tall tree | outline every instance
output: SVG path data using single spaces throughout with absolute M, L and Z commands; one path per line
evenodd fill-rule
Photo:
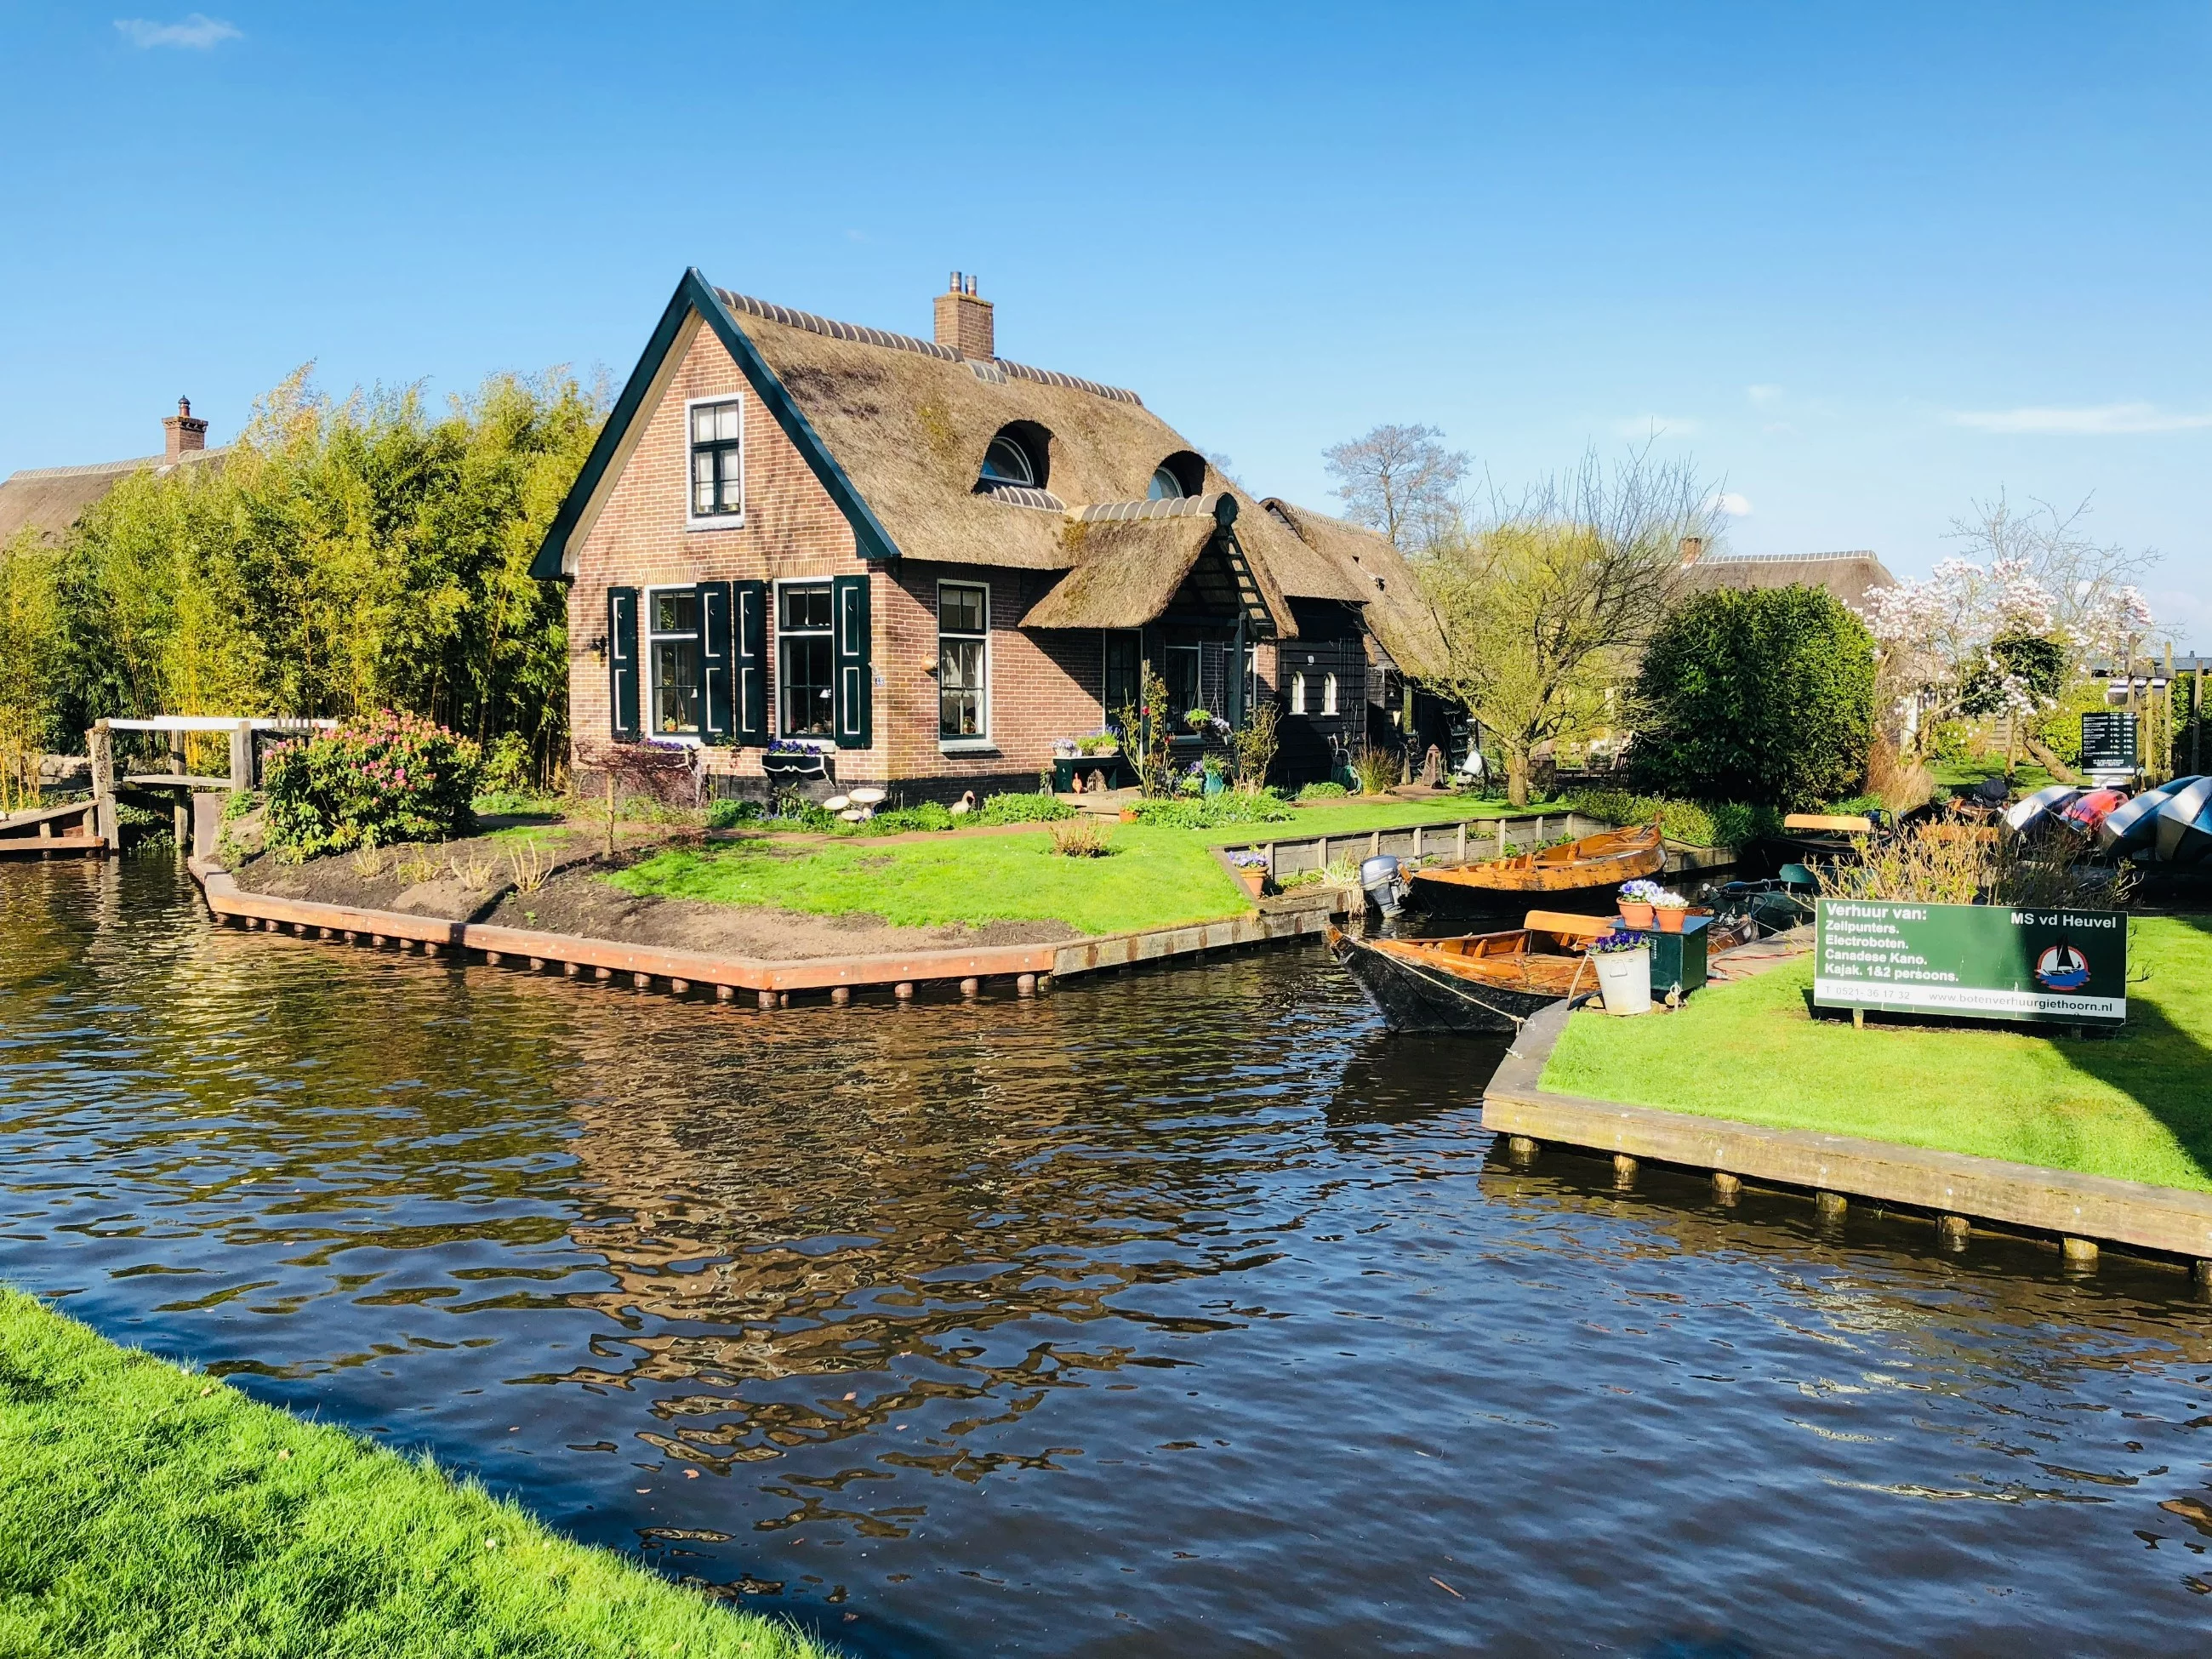
M 1327 471 L 1339 481 L 1334 491 L 1345 504 L 1346 518 L 1377 530 L 1402 550 L 1419 550 L 1452 532 L 1462 521 L 1458 491 L 1470 462 L 1467 453 L 1444 450 L 1440 429 L 1427 426 L 1376 425 L 1362 438 L 1338 444 L 1324 452 Z
M 1541 744 L 1593 730 L 1603 719 L 1608 688 L 1613 687 L 1677 599 L 1684 538 L 1717 538 L 1716 494 L 1687 462 L 1654 463 L 1647 448 L 1610 467 L 1591 453 L 1572 471 L 1543 483 L 1484 529 L 1444 536 L 1414 565 L 1441 641 L 1437 659 L 1418 679 L 1427 690 L 1464 706 L 1495 736 L 1504 757 L 1510 800 L 1517 806 L 1528 801 L 1530 757 Z

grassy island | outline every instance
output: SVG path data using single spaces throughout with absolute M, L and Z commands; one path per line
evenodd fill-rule
M 466 1659 L 493 1655 L 711 1656 L 714 1659 L 824 1659 L 829 1651 L 759 1616 L 730 1612 L 612 1554 L 563 1540 L 517 1509 L 334 1428 L 309 1425 L 216 1382 L 108 1341 L 22 1294 L 0 1291 L 0 1653 L 124 1656 Z
M 1810 957 L 1735 985 L 1708 987 L 1673 1015 L 1624 1020 L 1580 1012 L 1571 1018 L 1542 1076 L 1543 1090 L 1768 1127 L 1842 1134 L 2197 1191 L 2212 1191 L 2212 919 L 2142 917 L 2131 924 L 2129 1024 L 2119 1033 L 2075 1039 L 2046 1030 L 1904 1023 L 1871 1017 L 1863 1030 L 1838 1018 L 1812 1017 Z

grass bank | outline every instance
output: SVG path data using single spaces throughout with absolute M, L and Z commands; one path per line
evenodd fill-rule
M 2003 1030 L 1891 1024 L 1872 1015 L 1863 1030 L 1844 1020 L 1810 1016 L 1811 957 L 1744 982 L 1706 988 L 1674 1015 L 1622 1020 L 1584 1012 L 1573 1015 L 1542 1077 L 1543 1089 L 1771 1127 L 1821 1131 L 2200 1191 L 2212 1191 L 2212 920 L 2137 918 L 2130 933 L 2130 1024 L 2118 1035 L 2075 1039 Z
M 313 1425 L 142 1352 L 117 1346 L 22 1294 L 0 1290 L 0 1654 L 196 1657 L 216 1655 L 273 1659 L 475 1659 L 476 1655 L 817 1659 L 830 1651 L 756 1615 L 730 1612 L 607 1553 L 562 1540 L 517 1510 L 335 1429 Z
M 1045 831 L 886 842 L 782 843 L 758 841 L 670 848 L 606 878 L 632 894 L 740 906 L 774 906 L 814 915 L 870 914 L 896 927 L 920 927 L 1011 921 L 1059 921 L 1085 933 L 1109 933 L 1187 924 L 1242 914 L 1252 906 L 1206 844 L 1212 833 L 1115 823 L 1109 832 L 1109 855 L 1090 859 L 1057 856 Z

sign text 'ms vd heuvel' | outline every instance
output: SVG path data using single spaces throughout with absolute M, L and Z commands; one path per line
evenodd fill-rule
M 2069 1024 L 2123 1023 L 2126 1017 L 2127 918 L 2123 912 L 1825 899 L 1816 908 L 1814 1001 L 1817 1006 Z

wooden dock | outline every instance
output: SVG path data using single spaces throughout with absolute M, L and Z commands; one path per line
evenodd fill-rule
M 349 945 L 462 958 L 684 995 L 697 993 L 728 1003 L 746 994 L 763 1009 L 791 1006 L 794 997 L 823 993 L 832 1005 L 848 1005 L 858 990 L 878 989 L 904 1001 L 928 987 L 948 988 L 971 998 L 992 986 L 1029 997 L 1060 979 L 1282 943 L 1322 933 L 1339 896 L 1333 889 L 1267 902 L 1258 914 L 1192 925 L 1058 943 L 863 957 L 779 960 L 732 957 L 277 897 L 242 890 L 215 859 L 203 854 L 188 863 L 213 914 L 234 925 Z
M 46 858 L 66 853 L 95 856 L 104 856 L 110 844 L 98 831 L 96 803 L 86 801 L 29 809 L 0 817 L 0 856 L 26 856 Z
M 1507 1138 L 1509 1155 L 1525 1161 L 1547 1142 L 1613 1158 L 1618 1180 L 1632 1182 L 1639 1164 L 1650 1162 L 1709 1173 L 1721 1196 L 1731 1200 L 1745 1180 L 1812 1193 L 1825 1218 L 1841 1220 L 1853 1198 L 1929 1217 L 1942 1243 L 1962 1246 L 1976 1220 L 2056 1237 L 2070 1264 L 2094 1265 L 2100 1242 L 2192 1261 L 2199 1285 L 2212 1285 L 2212 1194 L 1851 1137 L 1769 1127 L 1542 1091 L 1540 1079 L 1569 1015 L 1561 1003 L 1530 1018 L 1483 1093 L 1483 1125 Z

